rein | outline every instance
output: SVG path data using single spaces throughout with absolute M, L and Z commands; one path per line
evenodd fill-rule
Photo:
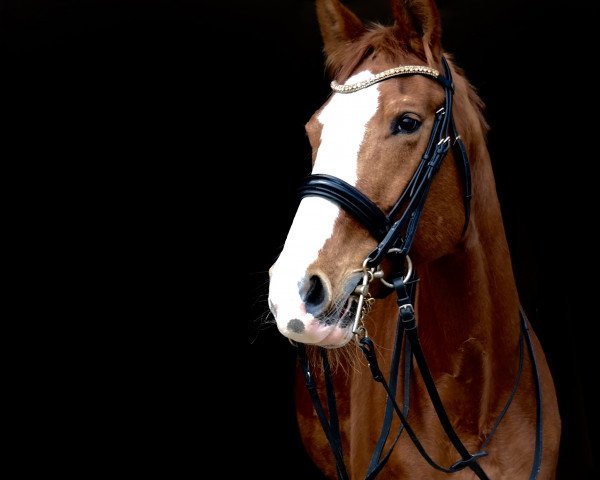
M 452 113 L 453 87 L 451 72 L 446 60 L 442 56 L 443 76 L 429 67 L 403 66 L 388 70 L 356 84 L 342 86 L 332 81 L 332 88 L 339 93 L 350 93 L 391 77 L 405 75 L 423 75 L 433 79 L 443 86 L 445 93 L 444 105 L 436 111 L 434 123 L 427 147 L 415 172 L 401 196 L 387 215 L 365 195 L 353 186 L 336 177 L 323 174 L 310 175 L 300 188 L 299 196 L 319 196 L 338 204 L 364 225 L 379 243 L 363 263 L 363 282 L 354 290 L 359 297 L 353 330 L 356 340 L 368 363 L 374 380 L 381 383 L 386 392 L 387 399 L 382 428 L 370 461 L 365 480 L 371 480 L 382 470 L 404 430 L 427 463 L 434 469 L 451 474 L 469 467 L 482 480 L 490 480 L 476 460 L 487 455 L 485 450 L 515 397 L 523 370 L 525 343 L 531 361 L 536 392 L 536 437 L 533 463 L 529 479 L 535 480 L 541 467 L 542 425 L 540 377 L 525 313 L 520 309 L 521 334 L 519 340 L 519 365 L 513 388 L 492 428 L 478 451 L 471 454 L 460 440 L 449 419 L 426 361 L 418 336 L 414 305 L 417 279 L 413 274 L 409 254 L 424 205 L 434 177 L 452 144 L 457 150 L 457 161 L 463 185 L 465 218 L 463 235 L 467 228 L 470 216 L 471 176 L 467 153 L 455 126 Z M 436 463 L 426 451 L 407 419 L 409 412 L 409 391 L 413 357 L 416 362 L 439 421 L 461 459 L 447 468 Z M 388 384 L 378 365 L 375 348 L 362 322 L 364 300 L 368 296 L 369 284 L 376 277 L 396 292 L 399 311 L 395 341 Z M 322 361 L 329 418 L 325 414 L 303 344 L 298 344 L 298 358 L 312 402 L 335 459 L 338 480 L 349 480 L 344 458 L 334 390 L 326 349 L 320 348 Z M 386 255 L 394 253 L 409 267 L 404 275 L 396 273 L 391 283 L 383 280 L 380 265 Z M 400 358 L 404 357 L 403 374 L 403 407 L 398 406 L 396 398 Z M 384 454 L 383 449 L 388 440 L 394 413 L 399 419 L 401 424 L 391 445 Z

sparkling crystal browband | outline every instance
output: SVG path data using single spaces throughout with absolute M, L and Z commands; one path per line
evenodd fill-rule
M 351 93 L 367 87 L 390 77 L 403 75 L 418 74 L 428 75 L 435 78 L 438 78 L 440 74 L 437 70 L 424 66 L 399 66 L 394 68 L 381 72 L 359 82 L 349 84 L 339 85 L 335 80 L 331 82 L 331 88 L 335 91 L 341 93 Z

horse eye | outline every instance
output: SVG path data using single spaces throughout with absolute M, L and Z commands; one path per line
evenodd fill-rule
M 417 119 L 412 116 L 406 114 L 399 117 L 393 122 L 392 127 L 392 132 L 394 135 L 401 134 L 409 134 L 414 132 L 421 126 L 421 122 Z

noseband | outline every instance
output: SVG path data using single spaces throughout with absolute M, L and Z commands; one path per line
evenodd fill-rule
M 436 81 L 444 88 L 445 96 L 444 104 L 436 111 L 434 123 L 425 151 L 409 183 L 389 213 L 385 213 L 361 191 L 339 178 L 323 174 L 311 174 L 299 189 L 299 197 L 318 196 L 338 204 L 363 225 L 379 243 L 363 262 L 363 283 L 357 287 L 358 305 L 353 331 L 358 343 L 368 362 L 374 380 L 382 384 L 387 394 L 387 401 L 382 429 L 374 450 L 365 480 L 371 480 L 380 472 L 390 456 L 401 434 L 405 430 L 420 454 L 430 466 L 439 471 L 453 473 L 469 467 L 480 480 L 489 479 L 477 461 L 488 454 L 485 450 L 516 394 L 523 367 L 525 343 L 531 362 L 536 390 L 537 408 L 535 450 L 530 480 L 537 478 L 541 463 L 542 430 L 540 377 L 525 314 L 520 310 L 521 327 L 519 365 L 513 388 L 489 433 L 476 453 L 471 454 L 460 440 L 447 415 L 424 356 L 418 336 L 414 308 L 415 280 L 410 278 L 412 271 L 409 254 L 424 205 L 435 175 L 452 144 L 456 151 L 456 159 L 462 182 L 465 214 L 463 235 L 468 227 L 470 214 L 471 176 L 468 158 L 463 142 L 456 130 L 452 112 L 454 88 L 450 69 L 446 59 L 442 57 L 443 75 L 431 68 L 422 66 L 400 66 L 375 75 L 358 83 L 342 85 L 332 82 L 332 89 L 341 94 L 351 93 L 394 76 L 423 75 Z M 392 283 L 384 283 L 396 291 L 399 312 L 395 344 L 392 354 L 389 385 L 379 368 L 374 344 L 362 325 L 363 301 L 368 295 L 368 285 L 377 275 L 379 267 L 385 256 L 392 252 L 409 265 L 408 273 L 394 273 Z M 435 462 L 424 448 L 407 420 L 409 409 L 408 401 L 413 357 L 416 362 L 440 423 L 461 458 L 449 467 L 444 467 Z M 328 418 L 321 403 L 303 344 L 298 344 L 298 356 L 313 405 L 335 458 L 338 479 L 345 480 L 349 478 L 343 458 L 342 445 L 332 380 L 326 351 L 321 349 L 324 371 Z M 404 400 L 402 410 L 395 400 L 402 348 L 404 352 Z M 388 439 L 394 412 L 399 419 L 401 426 L 388 450 L 383 451 Z

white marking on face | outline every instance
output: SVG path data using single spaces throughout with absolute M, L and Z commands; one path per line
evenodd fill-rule
M 281 333 L 291 338 L 307 343 L 316 343 L 322 340 L 332 328 L 315 323 L 313 315 L 307 313 L 301 295 L 302 285 L 306 281 L 307 269 L 318 258 L 318 254 L 332 234 L 335 222 L 341 209 L 335 204 L 323 198 L 317 197 L 305 197 L 300 203 L 281 254 L 271 271 L 269 302 Z M 367 125 L 378 109 L 379 89 L 377 85 L 349 94 L 335 93 L 316 119 L 322 124 L 321 140 L 312 173 L 329 174 L 342 179 L 352 185 L 356 185 L 357 179 L 358 154 L 365 134 Z M 287 330 L 287 325 L 291 319 L 299 319 L 305 324 L 305 330 L 299 334 Z M 371 75 L 368 70 L 352 76 L 347 82 L 355 82 L 363 80 Z
M 357 180 L 357 170 L 359 150 L 366 132 L 366 126 L 378 109 L 379 85 L 374 86 L 348 94 L 335 93 L 329 103 L 317 117 L 322 126 L 321 141 L 312 174 L 322 173 L 335 176 L 354 186 Z M 358 82 L 371 76 L 371 72 L 366 71 L 349 78 L 347 83 L 353 83 Z

